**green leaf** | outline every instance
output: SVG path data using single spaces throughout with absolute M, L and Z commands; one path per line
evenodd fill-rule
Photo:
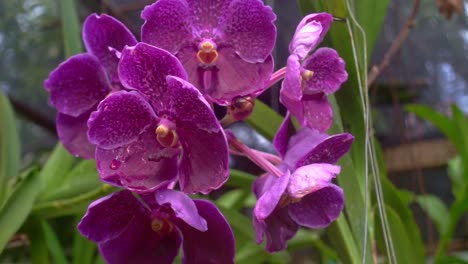
M 403 225 L 408 238 L 410 240 L 412 247 L 412 252 L 413 258 L 419 261 L 418 263 L 424 261 L 425 257 L 425 249 L 419 228 L 409 207 L 410 202 L 415 199 L 415 195 L 409 192 L 399 190 L 391 183 L 387 177 L 386 168 L 384 161 L 383 153 L 381 147 L 376 140 L 375 144 L 377 161 L 379 166 L 382 186 L 383 193 L 386 207 L 391 209 L 402 219 L 404 219 Z M 394 238 L 395 234 L 391 233 L 392 238 L 395 242 Z M 380 225 L 377 226 L 381 229 Z
M 254 181 L 257 177 L 253 175 L 246 172 L 234 169 L 230 169 L 230 177 L 228 181 L 226 182 L 226 186 L 232 187 L 236 187 L 250 190 L 252 185 Z
M 34 203 L 40 189 L 41 183 L 36 169 L 32 169 L 26 172 L 27 175 L 14 192 L 8 199 L 0 212 L 0 254 L 9 240 L 23 224 L 29 215 Z
M 360 0 L 358 1 L 354 1 L 355 15 L 360 24 L 366 32 L 367 52 L 367 57 L 370 63 L 373 48 L 381 31 L 384 20 L 389 4 L 389 0 Z
M 458 136 L 458 141 L 453 143 L 457 144 L 455 145 L 460 154 L 465 165 L 468 163 L 468 123 L 465 117 L 463 112 L 461 110 L 457 105 L 453 104 L 452 107 L 453 117 L 453 121 L 455 125 Z M 464 179 L 465 182 L 468 182 L 468 173 L 465 171 L 463 171 Z
M 449 118 L 438 112 L 429 107 L 422 105 L 416 105 L 408 105 L 404 108 L 409 112 L 413 113 L 420 118 L 425 120 L 431 123 L 444 133 L 453 143 L 457 143 L 459 141 L 458 139 L 457 130 L 455 124 Z
M 65 54 L 67 58 L 82 51 L 81 39 L 80 28 L 77 10 L 76 11 L 75 1 L 71 0 L 60 0 L 60 8 L 62 27 L 62 31 L 64 42 L 65 50 Z
M 259 100 L 256 100 L 254 109 L 252 114 L 244 121 L 252 127 L 258 132 L 267 138 L 267 139 L 272 140 L 276 132 L 282 123 L 283 117 L 268 106 Z
M 43 231 L 44 235 L 45 242 L 50 252 L 55 264 L 66 264 L 68 263 L 63 249 L 58 239 L 56 234 L 53 229 L 49 224 L 47 221 L 43 220 L 41 222 L 41 227 Z
M 216 204 L 219 206 L 236 210 L 240 210 L 243 206 L 244 202 L 251 193 L 251 191 L 249 190 L 239 189 L 235 189 L 224 193 L 221 197 L 216 200 Z
M 44 218 L 50 218 L 62 216 L 69 215 L 83 214 L 86 209 L 91 202 L 95 200 L 113 192 L 117 190 L 117 189 L 107 184 L 103 184 L 95 189 L 86 193 L 84 193 L 74 197 L 65 199 L 48 201 L 39 203 L 35 205 L 32 211 L 32 214 Z
M 335 251 L 327 245 L 319 238 L 319 234 L 310 230 L 300 229 L 292 239 L 288 242 L 288 246 L 287 250 L 291 252 L 307 247 L 313 247 L 317 248 L 320 252 L 323 258 L 330 260 L 337 261 L 338 257 Z
M 419 195 L 416 199 L 417 202 L 421 207 L 428 215 L 436 225 L 439 233 L 439 235 L 444 234 L 447 230 L 449 223 L 449 218 L 446 216 L 449 216 L 449 211 L 445 204 L 437 197 L 432 195 Z
M 96 244 L 90 241 L 81 235 L 78 231 L 79 230 L 75 230 L 74 234 L 73 245 L 73 264 L 91 264 L 93 263 L 94 255 L 96 251 Z M 78 223 L 81 218 L 81 214 L 78 218 L 77 216 L 75 222 Z
M 44 242 L 46 238 L 42 228 L 40 228 L 40 220 L 36 218 L 31 218 L 33 219 L 29 219 L 25 225 L 25 232 L 27 233 L 30 244 L 29 248 L 31 256 L 31 262 L 34 264 L 38 263 L 42 264 L 46 264 L 50 262 L 49 259 L 49 252 L 47 244 Z
M 0 92 L 0 209 L 7 197 L 8 190 L 7 187 L 7 183 L 10 178 L 17 175 L 19 167 L 20 157 L 20 143 L 16 126 L 15 118 L 12 107 L 8 99 L 4 94 Z
M 50 192 L 54 190 L 58 187 L 64 182 L 65 178 L 72 166 L 75 160 L 75 158 L 69 154 L 62 144 L 57 144 L 55 148 L 41 171 L 40 176 L 43 183 L 43 189 L 41 192 L 40 199 L 43 199 Z
M 234 231 L 252 240 L 253 241 L 255 241 L 255 233 L 252 226 L 252 222 L 251 219 L 235 210 L 230 209 L 225 207 L 219 206 L 220 210 L 228 221 Z
M 96 162 L 93 160 L 83 160 L 69 172 L 63 178 L 64 183 L 60 184 L 60 187 L 56 188 L 44 193 L 40 200 L 40 202 L 53 200 L 57 200 L 71 198 L 78 195 L 91 191 L 97 188 L 103 184 L 99 180 L 99 176 L 97 172 L 96 166 Z
M 425 258 L 420 259 L 413 251 L 413 245 L 402 220 L 398 214 L 391 208 L 386 206 L 385 208 L 388 221 L 388 226 L 392 235 L 394 250 L 396 259 L 396 263 L 411 263 L 416 264 L 421 263 L 425 263 Z M 382 230 L 380 225 L 376 225 L 376 236 L 378 241 L 377 245 L 381 251 L 386 252 L 385 245 L 382 238 Z M 375 213 L 376 217 L 378 218 L 379 214 Z
M 338 219 L 327 228 L 327 235 L 332 243 L 334 248 L 339 256 L 342 263 L 357 264 L 362 262 L 361 254 L 356 245 L 357 245 L 352 234 L 348 223 L 342 213 Z
M 468 183 L 463 180 L 463 173 L 464 165 L 460 156 L 457 156 L 448 162 L 448 174 L 451 180 L 452 186 L 452 191 L 456 199 L 457 200 L 461 200 L 463 199 L 465 195 L 465 191 L 467 188 L 467 184 Z

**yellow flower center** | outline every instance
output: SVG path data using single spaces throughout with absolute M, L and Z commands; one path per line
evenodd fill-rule
M 178 143 L 178 136 L 175 130 L 170 128 L 163 124 L 161 124 L 156 128 L 155 132 L 157 137 L 158 142 L 163 146 L 166 147 L 173 147 L 177 145 Z
M 212 65 L 216 62 L 218 58 L 218 54 L 215 46 L 212 42 L 208 41 L 204 41 L 200 44 L 199 49 L 197 53 L 197 58 L 199 62 L 203 65 L 208 66 Z

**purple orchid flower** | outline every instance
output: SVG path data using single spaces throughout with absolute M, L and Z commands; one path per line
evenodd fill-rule
M 203 0 L 199 1 L 191 0 L 160 0 L 145 8 L 141 15 L 145 22 L 142 28 L 142 41 L 163 48 L 176 55 L 181 61 L 188 73 L 190 82 L 194 84 L 209 100 L 223 105 L 231 103 L 235 97 L 254 96 L 266 89 L 265 85 L 273 72 L 273 60 L 271 54 L 276 38 L 276 28 L 274 24 L 276 17 L 271 8 L 266 6 L 259 0 Z
M 333 119 L 333 113 L 332 108 L 327 98 L 327 95 L 336 92 L 347 79 L 348 75 L 345 69 L 345 63 L 343 59 L 339 57 L 336 51 L 330 48 L 319 48 L 312 55 L 307 56 L 321 42 L 328 30 L 334 18 L 329 13 L 319 13 L 306 16 L 299 24 L 294 35 L 289 47 L 290 55 L 287 61 L 286 72 L 280 95 L 280 100 L 299 121 L 302 126 L 306 126 L 324 132 L 331 126 Z
M 121 86 L 117 74 L 117 67 L 118 59 L 114 52 L 120 52 L 125 45 L 136 45 L 136 40 L 132 34 L 122 23 L 110 16 L 91 14 L 84 22 L 82 35 L 87 52 L 72 56 L 51 72 L 48 79 L 44 81 L 45 88 L 50 94 L 50 102 L 59 112 L 56 119 L 58 136 L 66 149 L 74 155 L 89 159 L 94 158 L 95 146 L 89 142 L 86 135 L 87 131 L 86 123 L 91 112 L 95 110 L 98 103 L 112 91 L 120 90 Z
M 88 133 L 89 141 L 97 146 L 96 154 L 97 166 L 102 180 L 118 186 L 122 186 L 136 192 L 147 192 L 162 187 L 166 187 L 178 180 L 182 191 L 189 193 L 201 192 L 206 194 L 222 185 L 228 179 L 228 148 L 225 134 L 209 105 L 198 90 L 186 81 L 186 72 L 176 57 L 166 51 L 144 43 L 140 43 L 133 47 L 127 47 L 123 49 L 118 69 L 119 76 L 123 86 L 134 91 L 121 91 L 113 93 L 100 103 L 96 111 L 92 113 L 88 122 L 89 129 Z
M 290 138 L 287 133 L 290 119 L 286 118 L 283 124 L 275 137 L 274 142 L 275 147 L 284 160 L 278 167 L 284 174 L 279 176 L 268 174 L 259 178 L 254 182 L 253 190 L 258 200 L 254 210 L 253 222 L 256 233 L 256 243 L 261 243 L 266 235 L 266 249 L 270 252 L 278 251 L 286 248 L 286 242 L 294 236 L 300 226 L 316 229 L 326 227 L 338 217 L 344 207 L 344 194 L 340 187 L 332 183 L 332 179 L 340 172 L 340 167 L 335 164 L 341 156 L 348 152 L 354 137 L 347 133 L 330 136 L 325 135 L 306 127 L 302 128 L 298 133 Z
M 128 263 L 171 263 L 178 254 L 181 243 L 183 250 L 182 263 L 234 263 L 235 243 L 232 231 L 226 220 L 213 203 L 205 200 L 193 200 L 181 192 L 170 190 L 158 190 L 153 194 L 141 195 L 143 202 L 139 201 L 130 191 L 124 190 L 104 197 L 90 204 L 84 217 L 78 225 L 78 229 L 82 235 L 97 243 L 102 256 L 109 264 Z

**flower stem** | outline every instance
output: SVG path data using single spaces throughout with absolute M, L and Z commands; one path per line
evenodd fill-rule
M 286 71 L 286 67 L 284 67 L 273 73 L 270 79 L 265 86 L 267 90 L 269 88 L 280 81 L 285 77 Z
M 257 165 L 264 170 L 269 173 L 278 177 L 280 177 L 284 174 L 268 160 L 267 156 L 263 152 L 254 150 L 250 148 L 240 141 L 231 133 L 226 133 L 227 138 L 230 146 L 231 153 L 244 156 L 248 158 Z M 272 159 L 274 155 L 269 154 L 268 157 Z M 275 163 L 280 158 L 275 156 Z

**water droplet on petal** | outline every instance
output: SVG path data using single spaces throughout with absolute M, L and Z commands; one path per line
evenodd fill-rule
M 110 169 L 115 170 L 117 170 L 120 166 L 123 163 L 120 161 L 115 159 L 111 162 L 110 167 Z

